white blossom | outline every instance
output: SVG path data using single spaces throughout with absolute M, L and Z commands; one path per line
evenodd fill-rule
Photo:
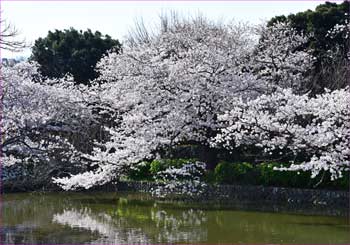
M 349 170 L 350 162 L 350 96 L 349 89 L 345 89 L 337 90 L 332 92 L 328 91 L 311 99 L 307 94 L 301 95 L 294 94 L 290 89 L 285 89 L 274 93 L 270 95 L 264 95 L 254 100 L 245 103 L 238 101 L 233 105 L 233 109 L 220 116 L 224 126 L 221 131 L 215 138 L 213 142 L 213 146 L 221 146 L 229 150 L 242 145 L 253 146 L 263 149 L 263 152 L 270 154 L 281 151 L 293 158 L 297 158 L 300 154 L 307 158 L 302 162 L 296 162 L 288 168 L 280 168 L 280 170 L 298 170 L 311 171 L 313 178 L 322 171 L 327 171 L 331 173 L 331 178 L 334 179 L 341 177 L 344 170 Z

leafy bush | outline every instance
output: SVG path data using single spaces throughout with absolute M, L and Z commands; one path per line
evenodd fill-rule
M 169 194 L 178 194 L 195 195 L 201 193 L 206 184 L 202 182 L 201 177 L 205 174 L 206 164 L 198 161 L 192 162 L 187 161 L 183 166 L 176 168 L 178 167 L 171 166 L 163 171 L 158 172 L 155 176 L 155 178 L 157 185 L 155 188 L 152 188 L 152 194 L 158 196 L 163 197 Z
M 151 172 L 150 171 L 151 163 L 146 161 L 143 161 L 130 170 L 128 174 L 128 177 L 133 180 L 152 180 L 153 177 Z
M 267 186 L 271 186 L 294 187 L 301 187 L 305 188 L 310 186 L 312 181 L 310 172 L 302 172 L 282 171 L 274 170 L 275 167 L 287 167 L 291 164 L 285 163 L 279 163 L 271 162 L 269 163 L 262 163 L 257 165 L 258 177 L 259 175 L 258 182 L 261 184 Z
M 282 171 L 274 170 L 274 167 L 287 167 L 290 165 L 287 163 L 262 163 L 257 166 L 259 173 L 259 180 L 260 184 L 267 186 L 281 186 L 285 187 L 306 188 L 317 188 L 340 189 L 349 189 L 349 172 L 344 172 L 344 176 L 334 181 L 331 181 L 330 174 L 329 172 L 324 172 L 315 178 L 311 178 L 311 171 L 304 172 L 288 171 Z
M 242 163 L 238 163 L 220 162 L 216 167 L 214 171 L 215 178 L 218 183 L 228 184 L 237 183 L 255 184 L 255 175 L 253 165 L 249 163 L 244 162 Z
M 161 161 L 159 160 L 153 160 L 150 164 L 150 170 L 151 174 L 155 174 L 165 169 L 162 165 Z
M 349 172 L 345 172 L 343 177 L 331 182 L 329 173 L 322 174 L 312 179 L 310 172 L 282 171 L 274 170 L 275 167 L 287 167 L 291 164 L 287 163 L 268 162 L 255 165 L 248 163 L 240 163 L 220 162 L 216 167 L 212 174 L 208 173 L 206 175 L 209 181 L 214 179 L 217 184 L 246 184 L 270 186 L 290 187 L 297 188 L 312 188 L 343 189 L 348 189 L 350 184 L 349 179 Z
M 206 171 L 203 177 L 204 182 L 209 184 L 213 184 L 217 183 L 216 178 L 215 172 L 213 171 Z
M 130 170 L 128 174 L 128 178 L 132 180 L 153 180 L 153 177 L 158 173 L 165 170 L 170 167 L 180 168 L 184 165 L 188 163 L 192 163 L 197 161 L 197 159 L 190 159 L 181 158 L 177 159 L 164 159 L 149 161 L 144 161 L 140 163 L 131 169 Z
M 322 183 L 318 186 L 321 188 L 326 188 L 337 189 L 348 190 L 350 186 L 350 173 L 348 172 L 344 172 L 342 178 L 337 179 L 333 181 L 331 181 L 330 175 L 329 173 L 325 173 L 323 177 Z
M 161 171 L 163 171 L 168 168 L 171 167 L 179 168 L 188 163 L 197 161 L 197 159 L 191 158 L 178 158 L 176 159 L 167 159 L 153 160 L 150 164 L 150 172 L 154 175 Z
M 206 171 L 202 179 L 207 183 L 230 184 L 242 184 L 286 187 L 299 188 L 316 188 L 339 189 L 343 190 L 348 189 L 350 185 L 349 179 L 349 172 L 345 172 L 343 177 L 331 182 L 330 173 L 321 174 L 312 180 L 310 172 L 281 171 L 274 170 L 275 167 L 288 167 L 289 163 L 266 162 L 254 165 L 246 162 L 241 163 L 237 163 L 222 161 L 216 167 L 214 171 Z M 191 163 L 195 163 L 198 159 L 186 158 L 180 158 L 176 159 L 164 159 L 149 161 L 145 161 L 140 163 L 130 170 L 128 177 L 133 180 L 142 180 L 153 181 L 155 176 L 169 168 L 181 168 L 185 165 Z
M 214 168 L 215 178 L 218 183 L 222 183 L 226 184 L 233 183 L 234 177 L 233 177 L 235 173 L 234 171 L 233 164 L 231 163 L 225 162 L 221 162 Z

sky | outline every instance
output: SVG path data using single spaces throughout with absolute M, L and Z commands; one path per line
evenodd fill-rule
M 25 1 L 1 0 L 1 19 L 6 21 L 16 27 L 20 34 L 17 38 L 21 40 L 25 39 L 28 45 L 32 45 L 37 38 L 46 36 L 49 30 L 61 30 L 73 27 L 79 30 L 85 30 L 89 28 L 93 31 L 99 30 L 102 34 L 107 34 L 118 40 L 122 41 L 133 26 L 136 20 L 142 18 L 147 25 L 152 26 L 156 24 L 161 13 L 174 10 L 184 16 L 201 14 L 212 20 L 225 21 L 223 22 L 232 20 L 249 22 L 253 24 L 257 24 L 267 20 L 276 15 L 295 13 L 309 9 L 314 10 L 316 6 L 325 1 L 310 1 L 304 0 L 292 1 L 215 1 L 121 1 Z M 30 47 L 22 52 L 14 53 L 7 51 L 1 50 L 1 58 L 17 58 L 22 56 L 27 57 L 30 55 Z

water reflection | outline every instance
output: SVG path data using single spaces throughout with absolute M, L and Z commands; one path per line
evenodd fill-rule
M 78 228 L 83 229 L 100 234 L 100 238 L 91 242 L 96 244 L 107 243 L 121 244 L 122 243 L 133 243 L 137 241 L 140 243 L 163 243 L 161 242 L 173 243 L 190 241 L 196 243 L 207 240 L 207 231 L 205 224 L 207 217 L 203 211 L 190 209 L 173 214 L 161 209 L 155 203 L 146 213 L 145 210 L 131 210 L 125 205 L 118 205 L 116 209 L 112 214 L 100 213 L 94 213 L 90 208 L 74 209 L 66 209 L 61 213 L 53 214 L 53 222 L 73 228 Z M 135 228 L 135 223 L 139 226 Z
M 39 244 L 52 243 L 88 244 L 173 243 L 246 243 L 321 243 L 325 244 L 350 243 L 349 227 L 346 218 L 337 217 L 294 215 L 261 212 L 241 211 L 228 208 L 213 207 L 209 205 L 203 206 L 199 204 L 167 203 L 157 202 L 144 195 L 105 193 L 89 193 L 85 194 L 73 193 L 55 193 L 42 195 L 16 194 L 6 195 L 2 204 L 3 208 L 3 222 L 0 243 L 13 244 Z
M 86 209 L 78 210 L 73 209 L 71 210 L 64 210 L 63 213 L 53 215 L 53 222 L 55 222 L 63 225 L 67 225 L 73 228 L 78 228 L 88 230 L 92 232 L 97 232 L 102 237 L 90 242 L 95 244 L 108 243 L 118 244 L 125 243 L 132 243 L 136 240 L 140 243 L 149 243 L 149 239 L 143 234 L 141 230 L 137 229 L 129 229 L 123 224 L 123 220 L 113 220 L 111 216 L 101 213 L 96 215 L 92 213 L 90 209 Z
M 174 214 L 169 214 L 164 210 L 151 211 L 151 218 L 155 223 L 160 232 L 158 233 L 157 242 L 167 241 L 173 243 L 183 241 L 191 241 L 197 243 L 207 240 L 207 230 L 206 226 L 207 218 L 206 214 L 202 210 L 198 210 L 188 209 L 190 210 L 180 212 L 176 217 Z

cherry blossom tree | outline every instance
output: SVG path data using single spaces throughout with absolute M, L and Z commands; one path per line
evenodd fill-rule
M 279 154 L 284 160 L 287 156 L 292 164 L 289 168 L 280 168 L 280 170 L 294 170 L 311 171 L 313 178 L 322 171 L 329 171 L 332 179 L 341 178 L 343 171 L 350 169 L 350 96 L 349 89 L 336 90 L 332 92 L 328 91 L 311 99 L 307 94 L 301 95 L 292 94 L 291 89 L 277 91 L 270 95 L 264 95 L 254 100 L 246 102 L 239 100 L 232 105 L 232 109 L 219 117 L 225 125 L 221 131 L 215 138 L 213 142 L 213 146 L 221 146 L 229 150 L 239 146 L 253 146 L 262 150 L 258 153 L 268 159 Z
M 277 80 L 276 93 L 263 95 L 254 100 L 246 101 L 239 99 L 232 105 L 231 110 L 219 117 L 224 126 L 213 142 L 213 146 L 226 148 L 231 151 L 237 147 L 246 146 L 260 149 L 259 155 L 264 155 L 263 159 L 289 159 L 292 164 L 289 168 L 280 168 L 279 170 L 311 171 L 313 178 L 321 172 L 330 172 L 332 179 L 340 178 L 345 170 L 349 170 L 349 98 L 349 88 L 332 91 L 327 90 L 313 98 L 310 93 L 304 93 L 309 79 L 306 75 L 310 72 L 314 58 L 306 52 L 299 48 L 307 42 L 307 38 L 297 33 L 293 28 L 289 28 L 287 24 L 278 23 L 271 27 L 262 30 L 262 38 L 259 44 L 254 62 L 257 66 L 260 75 L 274 84 Z M 330 51 L 331 56 L 340 50 L 348 52 L 349 34 L 349 23 L 337 25 L 328 32 L 327 38 L 342 38 L 344 42 L 344 47 L 332 47 L 336 50 Z M 348 75 L 348 61 L 346 61 L 345 70 L 340 72 L 342 82 Z M 343 81 L 341 87 L 348 85 Z
M 349 19 L 350 18 L 346 17 L 343 23 L 336 24 L 333 28 L 330 29 L 326 35 L 325 40 L 332 40 L 329 42 L 335 44 L 327 47 L 327 51 L 323 53 L 323 62 L 319 63 L 321 67 L 318 72 L 315 76 L 316 79 L 323 78 L 326 87 L 333 90 L 343 88 L 349 85 L 350 73 L 350 26 Z
M 306 40 L 287 25 L 279 24 L 262 32 L 263 37 L 258 44 L 255 37 L 249 35 L 250 26 L 233 24 L 225 25 L 211 22 L 201 17 L 190 20 L 174 18 L 162 23 L 159 33 L 153 34 L 142 31 L 139 38 L 133 37 L 131 45 L 125 47 L 122 54 L 110 53 L 100 61 L 97 67 L 101 75 L 89 92 L 94 96 L 100 114 L 112 119 L 105 128 L 111 138 L 102 144 L 97 144 L 89 158 L 96 163 L 96 169 L 67 177 L 54 179 L 55 183 L 65 189 L 86 188 L 116 180 L 135 164 L 144 160 L 158 158 L 165 152 L 179 144 L 196 144 L 203 148 L 204 161 L 210 169 L 215 167 L 216 149 L 209 147 L 209 139 L 215 137 L 221 126 L 218 116 L 232 109 L 238 98 L 244 103 L 265 94 L 269 94 L 280 87 L 293 87 L 296 91 L 299 85 L 295 85 L 302 77 L 312 59 L 308 53 L 295 50 Z
M 215 24 L 201 18 L 190 20 L 175 21 L 157 35 L 147 38 L 147 42 L 125 48 L 122 54 L 111 53 L 99 62 L 97 67 L 102 75 L 99 79 L 106 82 L 101 85 L 96 85 L 96 93 L 101 104 L 108 105 L 107 113 L 112 113 L 115 119 L 112 126 L 107 129 L 111 136 L 110 140 L 103 145 L 104 149 L 96 148 L 92 160 L 99 162 L 99 168 L 94 171 L 55 181 L 68 189 L 81 186 L 88 188 L 95 184 L 102 184 L 115 178 L 130 164 L 134 164 L 142 160 L 153 158 L 168 148 L 185 142 L 201 145 L 210 151 L 207 139 L 215 135 L 217 128 L 217 115 L 225 111 L 236 96 L 253 97 L 265 91 L 266 87 L 263 81 L 256 79 L 254 75 L 241 72 L 247 55 L 252 50 L 249 46 L 250 38 L 242 26 L 227 26 Z
M 193 144 L 201 146 L 208 169 L 215 166 L 217 149 L 209 146 L 214 137 L 214 147 L 231 150 L 241 145 L 254 146 L 273 155 L 280 154 L 289 158 L 295 163 L 289 170 L 311 170 L 314 176 L 323 170 L 332 172 L 332 178 L 340 177 L 343 170 L 348 168 L 348 138 L 341 136 L 349 134 L 348 89 L 327 92 L 314 98 L 301 92 L 314 58 L 298 48 L 306 42 L 306 37 L 298 33 L 287 24 L 278 23 L 274 26 L 261 30 L 259 42 L 249 34 L 250 29 L 247 25 L 217 24 L 200 17 L 193 19 L 172 18 L 167 24 L 163 21 L 159 32 L 154 34 L 142 33 L 143 38 L 137 38 L 119 54 L 111 52 L 98 63 L 97 68 L 101 75 L 90 87 L 72 86 L 69 77 L 58 80 L 42 80 L 32 65 L 27 69 L 15 67 L 16 72 L 5 71 L 4 116 L 5 128 L 4 153 L 9 164 L 26 158 L 50 161 L 59 153 L 59 158 L 83 166 L 79 172 L 76 168 L 71 174 L 57 175 L 52 181 L 65 189 L 89 188 L 118 180 L 136 165 L 143 161 L 162 157 L 164 153 L 181 144 Z M 165 184 L 165 189 L 192 190 L 201 185 L 195 177 L 197 173 L 190 170 L 204 165 L 187 165 L 180 169 L 167 169 L 163 174 L 170 176 L 171 183 Z M 79 134 L 88 134 L 95 123 L 102 125 L 98 128 L 105 136 L 93 142 L 93 137 L 86 136 L 91 148 L 83 152 L 65 136 L 64 132 L 75 132 Z M 176 173 L 196 181 L 184 181 L 184 186 L 177 182 Z
M 310 79 L 306 76 L 311 72 L 315 58 L 311 54 L 310 50 L 305 52 L 304 47 L 310 37 L 299 33 L 295 29 L 291 27 L 290 23 L 278 22 L 271 26 L 259 26 L 256 28 L 260 38 L 258 45 L 256 45 L 254 53 L 251 57 L 251 61 L 250 66 L 252 67 L 253 71 L 257 73 L 259 77 L 264 79 L 269 82 L 269 84 L 275 88 L 281 87 L 284 88 L 291 88 L 296 92 L 305 92 L 307 80 Z
M 82 92 L 73 85 L 69 77 L 57 80 L 44 80 L 37 71 L 37 65 L 29 63 L 20 63 L 12 67 L 1 67 L 2 93 L 2 154 L 3 166 L 10 166 L 16 164 L 34 164 L 45 163 L 46 168 L 50 177 L 52 172 L 59 175 L 60 163 L 65 162 L 69 165 L 73 166 L 81 162 L 81 153 L 70 141 L 68 136 L 74 134 L 79 134 L 83 135 L 94 120 L 94 117 L 87 106 Z M 31 176 L 34 178 L 44 179 L 48 177 L 42 172 L 37 176 Z
M 201 177 L 205 174 L 206 163 L 197 162 L 193 163 L 188 163 L 178 169 L 172 166 L 163 171 L 158 172 L 155 177 L 157 185 L 156 187 L 152 189 L 152 193 L 156 196 L 165 196 L 168 194 L 185 194 L 189 196 L 193 195 L 197 195 L 203 193 L 206 185 L 202 182 Z

